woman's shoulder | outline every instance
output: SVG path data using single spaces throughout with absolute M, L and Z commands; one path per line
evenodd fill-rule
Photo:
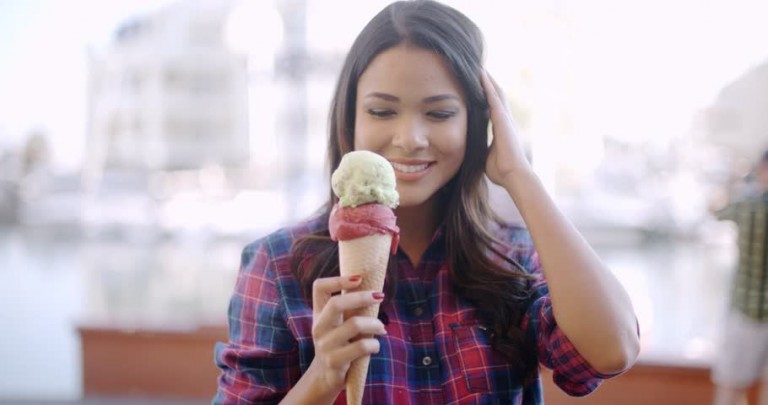
M 529 231 L 523 225 L 514 223 L 496 223 L 492 226 L 491 230 L 494 236 L 501 242 L 511 247 L 532 247 L 533 243 Z
M 242 264 L 245 265 L 251 262 L 256 255 L 260 253 L 264 254 L 271 260 L 281 260 L 288 259 L 294 242 L 302 238 L 322 231 L 327 229 L 328 216 L 326 212 L 311 217 L 298 223 L 280 228 L 246 245 L 243 250 L 242 257 Z
M 514 260 L 528 272 L 533 273 L 537 272 L 540 265 L 539 263 L 538 256 L 529 231 L 523 225 L 511 223 L 497 223 L 491 230 L 498 243 L 497 247 L 501 253 L 510 259 Z

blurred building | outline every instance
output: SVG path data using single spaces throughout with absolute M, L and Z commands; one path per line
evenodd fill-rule
M 173 3 L 154 14 L 136 17 L 126 21 L 116 30 L 113 43 L 107 49 L 90 52 L 88 131 L 86 171 L 91 174 L 113 169 L 130 171 L 196 169 L 206 165 L 235 166 L 247 163 L 249 156 L 248 112 L 248 72 L 245 58 L 230 51 L 224 40 L 224 26 L 232 5 L 232 1 L 203 1 L 186 0 Z
M 719 93 L 715 101 L 706 111 L 706 130 L 707 140 L 720 147 L 723 152 L 729 153 L 731 158 L 742 159 L 750 164 L 755 161 L 764 149 L 768 147 L 768 117 L 765 113 L 765 107 L 768 103 L 768 61 L 754 67 L 723 88 Z

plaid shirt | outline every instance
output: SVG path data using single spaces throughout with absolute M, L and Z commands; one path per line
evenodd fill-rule
M 381 310 L 388 318 L 387 335 L 379 337 L 381 349 L 371 359 L 363 404 L 408 404 L 431 405 L 460 404 L 542 404 L 543 400 L 540 379 L 524 380 L 502 355 L 491 348 L 485 326 L 472 306 L 452 293 L 448 278 L 443 233 L 439 230 L 417 268 L 400 250 L 393 258 L 399 266 L 395 298 L 382 304 Z M 217 343 L 215 353 L 216 363 L 222 371 L 214 404 L 274 404 L 280 401 L 308 368 L 314 356 L 311 303 L 302 296 L 301 287 L 289 268 L 290 246 L 295 240 L 308 233 L 327 228 L 327 216 L 322 216 L 290 229 L 283 229 L 246 247 L 242 256 L 242 265 L 229 308 L 230 343 Z M 555 322 L 546 284 L 541 278 L 535 285 L 534 295 L 523 321 L 524 332 L 535 337 L 539 362 L 553 371 L 555 383 L 568 394 L 581 397 L 594 390 L 606 376 L 597 372 L 581 356 Z M 531 273 L 540 273 L 540 264 L 527 231 L 515 227 L 499 229 L 499 237 L 508 244 L 507 253 Z M 334 404 L 346 404 L 343 391 Z
M 738 228 L 739 263 L 732 283 L 730 302 L 732 307 L 754 320 L 760 322 L 768 322 L 768 193 L 760 195 L 753 195 L 731 204 L 716 214 L 719 219 L 734 221 Z

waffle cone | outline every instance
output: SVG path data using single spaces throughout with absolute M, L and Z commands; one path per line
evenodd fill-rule
M 349 292 L 363 290 L 382 291 L 386 273 L 387 266 L 391 251 L 392 234 L 388 233 L 374 234 L 359 238 L 339 242 L 339 254 L 340 274 L 344 276 L 359 275 L 363 276 L 360 286 L 354 290 L 344 291 Z M 360 405 L 362 401 L 369 364 L 371 356 L 364 356 L 352 362 L 346 376 L 346 393 L 348 405 Z M 344 319 L 354 316 L 366 316 L 377 317 L 379 309 L 379 304 L 375 304 L 368 307 L 345 312 Z

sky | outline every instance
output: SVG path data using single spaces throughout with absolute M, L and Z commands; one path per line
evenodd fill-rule
M 17 147 L 31 131 L 45 131 L 54 147 L 54 162 L 63 168 L 76 169 L 82 157 L 85 139 L 87 51 L 89 46 L 102 46 L 107 43 L 117 24 L 130 15 L 150 11 L 168 2 L 159 0 L 66 0 L 0 0 L 0 151 L 9 147 Z
M 583 132 L 598 134 L 616 132 L 632 141 L 684 132 L 696 110 L 711 102 L 722 87 L 755 64 L 768 60 L 764 37 L 768 39 L 767 8 L 761 0 L 655 0 L 624 2 L 605 0 L 536 1 L 446 0 L 474 19 L 485 33 L 489 51 L 488 62 L 500 82 L 513 82 L 512 73 L 533 68 L 536 92 L 523 95 L 537 108 L 565 108 L 580 119 Z M 170 0 L 0 0 L 0 149 L 18 146 L 31 131 L 44 130 L 54 147 L 54 163 L 64 168 L 77 169 L 85 147 L 87 47 L 106 45 L 117 24 L 128 16 L 152 11 Z M 324 13 L 311 33 L 342 49 L 350 44 L 351 37 L 384 2 L 344 2 L 337 0 L 308 0 L 311 13 Z M 336 18 L 337 3 L 345 3 L 349 24 L 323 24 Z M 565 23 L 548 12 L 554 7 L 569 16 Z M 592 115 L 593 111 L 602 111 L 601 117 Z

